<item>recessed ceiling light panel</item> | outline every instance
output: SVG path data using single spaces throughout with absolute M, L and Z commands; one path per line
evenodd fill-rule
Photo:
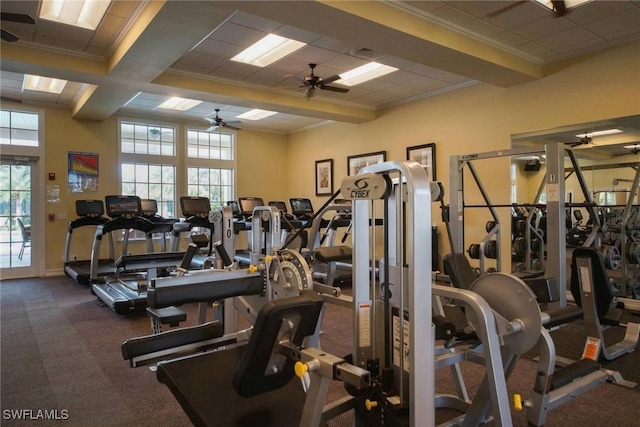
M 27 90 L 44 92 L 58 94 L 62 93 L 67 83 L 67 80 L 64 80 L 52 78 L 33 75 L 25 74 L 23 82 L 23 90 Z
M 202 101 L 182 98 L 178 97 L 172 97 L 157 107 L 158 108 L 175 110 L 180 111 L 185 111 L 190 109 L 203 102 Z
M 266 110 L 255 109 L 248 111 L 237 116 L 235 118 L 257 121 L 271 116 L 277 114 L 277 112 L 270 111 Z
M 372 62 L 340 74 L 340 79 L 334 82 L 347 86 L 352 86 L 374 79 L 398 70 L 397 68 L 375 62 Z
M 261 67 L 265 67 L 290 54 L 307 45 L 305 43 L 273 34 L 269 34 L 232 58 L 230 59 L 233 61 L 245 63 Z
M 95 30 L 99 24 L 111 3 L 111 0 L 43 0 L 39 17 L 43 19 L 93 30 Z

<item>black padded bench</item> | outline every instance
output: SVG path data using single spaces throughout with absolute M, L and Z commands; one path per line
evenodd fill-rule
M 331 246 L 329 247 L 319 247 L 314 250 L 314 255 L 317 260 L 323 263 L 336 262 L 352 262 L 352 248 L 348 246 Z

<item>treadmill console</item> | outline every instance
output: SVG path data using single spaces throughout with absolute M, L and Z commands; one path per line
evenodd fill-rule
M 258 197 L 240 197 L 238 200 L 241 215 L 246 218 L 248 218 L 252 216 L 254 208 L 260 206 L 265 206 L 263 199 Z
M 232 200 L 234 201 L 228 201 L 226 202 L 227 206 L 231 207 L 232 211 L 233 218 L 236 219 L 243 219 L 241 214 L 240 207 L 238 201 Z
M 296 218 L 304 220 L 309 219 L 313 216 L 314 212 L 310 199 L 304 198 L 291 198 L 290 202 L 292 213 Z
M 115 195 L 105 196 L 105 202 L 107 215 L 112 218 L 123 216 L 127 217 L 128 216 L 140 215 L 141 211 L 141 202 L 138 196 Z
M 288 213 L 287 208 L 285 202 L 281 201 L 270 201 L 268 206 L 273 206 L 277 208 L 286 219 L 290 220 L 294 219 L 294 216 Z
M 143 216 L 154 216 L 158 213 L 157 201 L 153 199 L 141 199 L 141 211 Z
M 206 197 L 181 197 L 180 201 L 183 217 L 188 218 L 197 217 L 208 218 L 208 214 L 211 209 L 211 205 L 209 199 Z
M 104 215 L 105 211 L 104 208 L 104 204 L 102 200 L 77 200 L 75 204 L 76 208 L 76 213 L 78 217 L 98 217 Z

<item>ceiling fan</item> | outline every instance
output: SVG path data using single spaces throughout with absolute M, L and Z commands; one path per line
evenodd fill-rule
M 18 23 L 31 24 L 31 25 L 35 24 L 35 19 L 29 15 L 25 14 L 13 13 L 5 12 L 1 12 L 0 17 L 1 21 L 14 22 Z M 19 37 L 12 33 L 2 28 L 1 31 L 1 39 L 8 42 L 15 42 L 19 40 Z
M 565 143 L 565 144 L 570 146 L 571 148 L 579 146 L 591 144 L 594 140 L 590 137 L 588 136 L 583 136 L 579 141 L 575 142 L 569 142 Z
M 567 8 L 564 0 L 551 0 L 552 9 L 555 17 L 563 17 L 567 12 Z M 490 18 L 495 17 L 526 2 L 532 0 L 521 0 L 504 7 L 488 14 L 486 16 Z M 537 1 L 533 0 L 531 1 Z
M 216 114 L 214 118 L 208 117 L 203 118 L 208 121 L 211 126 L 205 131 L 214 131 L 220 128 L 226 128 L 236 130 L 241 130 L 240 128 L 233 126 L 233 125 L 242 123 L 239 121 L 226 121 L 219 117 L 219 113 L 220 109 L 215 109 Z
M 324 79 L 314 74 L 314 70 L 317 65 L 312 63 L 309 66 L 311 70 L 310 75 L 306 76 L 303 80 L 303 84 L 302 88 L 305 88 L 304 96 L 309 100 L 314 94 L 316 88 L 340 93 L 347 93 L 350 89 L 334 86 L 329 86 L 329 84 L 341 78 L 338 74 Z

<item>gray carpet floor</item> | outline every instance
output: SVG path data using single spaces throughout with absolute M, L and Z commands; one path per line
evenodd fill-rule
M 121 356 L 120 343 L 128 338 L 145 335 L 150 332 L 149 320 L 143 315 L 120 317 L 106 307 L 97 306 L 95 297 L 85 288 L 65 277 L 11 280 L 0 282 L 0 322 L 1 334 L 0 373 L 2 426 L 60 425 L 71 426 L 182 426 L 191 424 L 177 402 L 165 386 L 157 382 L 154 373 L 145 368 L 131 369 Z M 605 383 L 548 414 L 548 426 L 578 427 L 593 426 L 636 426 L 640 417 L 640 392 Z M 339 355 L 350 353 L 352 334 L 352 312 L 344 308 L 328 306 L 323 325 L 322 344 L 326 351 Z M 509 393 L 520 392 L 526 398 L 531 390 L 536 372 L 536 363 L 524 358 L 519 361 L 508 383 Z M 6 411 L 23 409 L 57 411 L 59 415 L 68 414 L 68 419 L 59 421 L 9 420 Z M 462 367 L 468 389 L 473 394 L 482 378 L 483 368 L 465 361 Z M 640 350 L 625 356 L 623 376 L 640 378 Z M 453 386 L 448 369 L 436 372 L 437 391 L 452 392 Z M 351 419 L 347 414 L 329 423 L 332 427 L 351 426 Z M 341 384 L 332 384 L 329 401 L 344 394 Z M 524 413 L 512 413 L 515 426 L 526 426 Z M 439 421 L 449 416 L 446 412 L 437 416 Z M 575 334 L 575 330 L 568 330 L 569 335 Z

